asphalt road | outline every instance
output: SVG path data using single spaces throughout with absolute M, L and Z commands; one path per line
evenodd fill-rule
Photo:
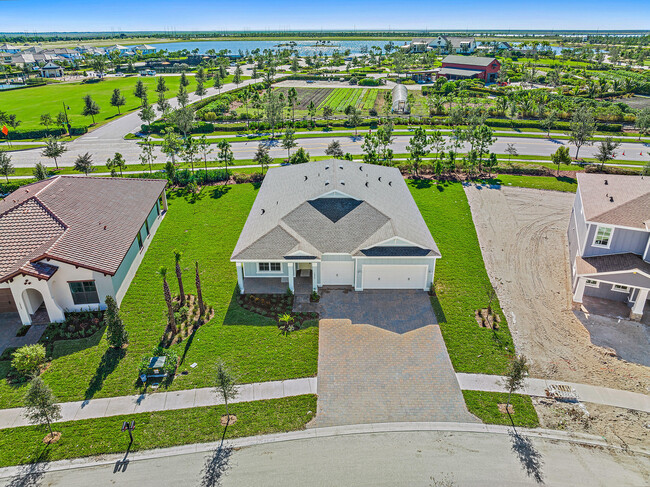
M 477 486 L 494 485 L 505 486 L 536 485 L 557 486 L 642 486 L 650 484 L 650 458 L 644 455 L 584 446 L 569 442 L 491 433 L 432 432 L 371 433 L 276 442 L 216 453 L 195 453 L 99 466 L 75 468 L 59 472 L 41 473 L 36 469 L 28 483 L 21 483 L 26 477 L 1 480 L 0 485 L 15 485 L 85 487 L 89 485 L 128 485 L 149 486 L 172 485 L 197 486 L 334 486 L 344 485 L 365 486 L 398 485 L 421 486 Z M 448 484 L 433 483 L 438 482 L 449 480 Z
M 120 127 L 113 126 L 117 121 L 102 127 L 91 133 L 70 143 L 67 152 L 59 161 L 59 166 L 72 166 L 77 155 L 87 152 L 92 153 L 94 165 L 103 167 L 106 160 L 117 152 L 121 153 L 129 165 L 139 165 L 140 148 L 134 140 L 124 140 L 121 135 L 138 129 L 140 125 L 138 116 L 136 112 L 119 119 Z M 564 140 L 530 139 L 512 137 L 501 137 L 492 145 L 491 151 L 504 154 L 508 143 L 514 144 L 519 154 L 535 156 L 547 156 L 556 151 L 558 146 L 569 144 Z M 353 154 L 362 154 L 363 137 L 334 136 L 322 138 L 298 139 L 298 146 L 303 147 L 313 156 L 323 156 L 331 140 L 339 140 L 343 151 Z M 10 154 L 15 167 L 32 167 L 40 161 L 53 168 L 53 162 L 40 155 L 41 149 L 30 149 Z M 647 148 L 635 143 L 622 143 L 617 158 L 636 161 L 650 161 Z M 232 142 L 232 149 L 236 159 L 251 159 L 257 148 L 259 141 Z M 392 149 L 396 153 L 408 153 L 407 147 L 410 136 L 396 136 Z M 287 152 L 276 140 L 270 151 L 271 157 L 286 157 Z M 580 148 L 580 157 L 594 157 L 597 151 L 597 146 L 588 146 Z M 158 163 L 166 161 L 166 157 L 158 146 L 155 151 Z M 575 155 L 575 148 L 569 145 L 571 154 Z

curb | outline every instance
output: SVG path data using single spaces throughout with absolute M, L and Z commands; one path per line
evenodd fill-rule
M 239 448 L 297 440 L 364 434 L 413 432 L 434 432 L 498 434 L 504 435 L 511 434 L 512 428 L 508 426 L 467 423 L 422 422 L 410 423 L 382 423 L 351 425 L 308 429 L 284 433 L 247 437 L 225 441 L 224 445 L 235 449 Z M 519 428 L 517 432 L 522 436 L 553 441 L 565 441 L 588 447 L 598 447 L 650 456 L 650 449 L 642 448 L 625 448 L 610 444 L 597 436 L 580 433 L 572 433 L 552 430 Z M 140 461 L 213 451 L 219 447 L 220 442 L 211 442 L 135 452 L 129 455 L 129 462 Z M 54 472 L 72 469 L 114 465 L 124 459 L 124 455 L 120 453 L 84 458 L 48 462 L 41 472 Z M 23 471 L 26 465 L 0 468 L 0 480 L 29 474 L 29 470 Z

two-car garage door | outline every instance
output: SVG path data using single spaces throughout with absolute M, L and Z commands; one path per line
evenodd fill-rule
M 428 267 L 427 265 L 363 265 L 363 289 L 425 289 Z

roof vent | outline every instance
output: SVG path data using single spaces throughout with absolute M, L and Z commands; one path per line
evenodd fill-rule
M 328 179 L 325 183 L 325 186 L 329 185 L 330 183 Z
M 613 196 L 610 196 L 609 200 L 611 201 L 609 202 L 614 202 L 614 200 Z
M 304 177 L 304 181 L 307 181 L 308 180 L 308 176 L 306 174 Z
M 605 186 L 606 185 L 608 185 L 608 181 L 606 178 L 604 181 Z
M 343 180 L 339 182 L 341 183 L 340 184 L 344 186 L 345 185 L 345 181 Z
M 342 170 L 343 170 L 344 166 L 343 168 L 343 165 L 339 165 L 339 169 Z
M 381 177 L 382 176 L 378 177 L 378 181 L 381 182 Z
M 359 166 L 359 170 L 362 171 L 363 171 L 363 170 L 362 166 Z
M 392 186 L 392 181 L 389 181 L 388 184 L 390 186 Z
M 329 165 L 326 165 L 325 168 L 327 170 L 329 170 Z
M 103 228 L 105 231 L 107 228 L 107 227 L 105 224 Z
M 367 187 L 369 187 L 369 184 L 366 180 L 365 185 Z
M 264 215 L 265 211 L 265 209 L 262 209 L 261 212 L 262 215 Z

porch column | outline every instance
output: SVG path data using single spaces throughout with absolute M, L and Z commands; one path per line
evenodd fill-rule
M 580 303 L 580 305 L 583 301 L 583 297 L 586 284 L 586 278 L 580 277 L 577 282 L 576 289 L 573 296 L 573 302 L 576 303 Z
M 245 291 L 244 286 L 244 282 L 243 263 L 236 263 L 237 275 L 238 283 L 240 290 L 240 294 L 244 294 Z
M 311 265 L 312 267 L 311 271 L 312 275 L 312 290 L 313 292 L 317 292 L 318 284 L 318 263 L 313 261 Z
M 10 285 L 10 288 L 12 293 L 13 299 L 19 314 L 19 316 L 23 325 L 31 325 L 31 317 L 29 313 L 26 308 L 22 295 L 22 290 Z
M 650 289 L 639 289 L 638 295 L 629 315 L 630 319 L 636 321 L 640 321 L 643 315 L 644 310 Z
M 286 265 L 288 265 L 288 286 L 292 293 L 294 293 L 294 272 L 295 274 L 294 267 L 294 262 L 290 262 Z
M 163 190 L 162 195 L 162 211 L 165 212 L 168 210 L 168 205 L 166 196 L 166 192 L 167 191 Z

